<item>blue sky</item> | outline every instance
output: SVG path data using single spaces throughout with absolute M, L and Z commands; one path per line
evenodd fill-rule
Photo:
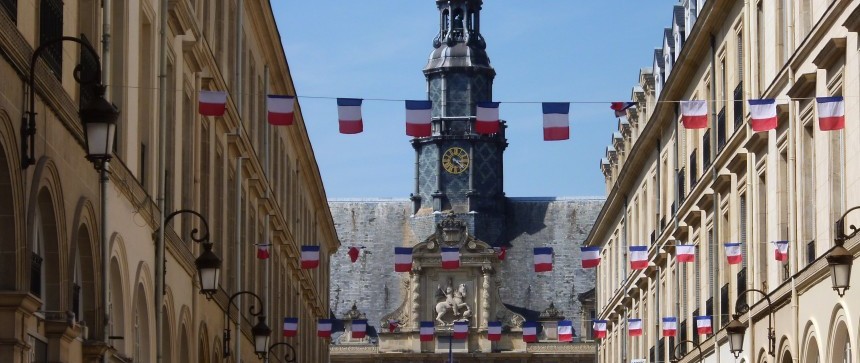
M 306 96 L 402 99 L 426 99 L 426 85 L 422 70 L 431 51 L 433 38 L 438 30 L 438 13 L 433 0 L 321 0 L 313 1 L 281 0 L 272 2 L 302 110 L 328 198 L 364 197 L 407 198 L 414 184 L 414 152 L 404 131 L 404 103 L 366 101 L 363 108 L 364 134 L 339 135 L 335 100 L 300 98 Z M 498 71 L 494 86 L 494 101 L 628 101 L 640 68 L 650 66 L 654 48 L 662 44 L 662 29 L 670 24 L 674 1 L 486 0 L 481 23 L 493 67 Z M 507 137 L 510 145 L 505 154 L 505 192 L 511 197 L 580 196 L 603 196 L 606 188 L 598 164 L 618 124 L 607 103 L 571 105 L 571 141 L 542 142 L 542 116 L 540 104 L 501 104 L 501 117 L 508 121 Z

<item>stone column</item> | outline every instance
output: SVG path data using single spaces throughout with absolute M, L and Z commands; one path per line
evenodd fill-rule
M 421 266 L 414 266 L 410 276 L 411 279 L 410 284 L 410 292 L 411 304 L 410 308 L 411 328 L 417 331 L 420 327 L 420 318 L 419 314 L 420 308 L 420 282 Z
M 0 362 L 19 363 L 23 363 L 26 356 L 32 348 L 26 340 L 27 336 L 27 325 L 35 312 L 40 307 L 41 303 L 36 297 L 25 292 L 4 292 L 0 294 L 0 326 L 4 327 L 0 331 Z
M 491 266 L 482 266 L 482 275 L 481 298 L 479 328 L 483 330 L 487 329 L 488 323 L 490 319 L 490 308 L 491 306 L 490 297 L 491 279 L 493 270 Z

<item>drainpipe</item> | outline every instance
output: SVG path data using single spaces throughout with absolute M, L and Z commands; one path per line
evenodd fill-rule
M 271 255 L 269 259 L 262 260 L 264 266 L 263 285 L 263 300 L 265 304 L 270 310 L 267 315 L 269 320 L 268 325 L 273 327 L 273 312 L 270 294 Z M 264 159 L 263 164 L 264 174 L 269 178 L 270 168 L 270 160 L 269 137 L 270 128 L 263 126 L 263 138 L 262 142 L 263 154 Z M 274 248 L 270 234 L 270 213 L 265 211 L 263 228 L 264 236 L 262 243 L 269 243 L 270 254 L 274 254 Z M 269 67 L 265 64 L 264 69 L 263 89 L 265 94 L 257 96 L 262 98 L 265 103 L 267 100 L 267 95 L 269 91 Z M 269 202 L 271 197 L 271 192 L 270 188 L 266 187 L 264 198 Z M 269 363 L 269 355 L 267 354 L 264 359 L 264 363 Z M 266 120 L 260 120 L 262 125 L 266 125 Z
M 624 202 L 624 209 L 623 216 L 624 218 L 622 242 L 623 248 L 622 253 L 627 254 L 629 250 L 627 243 L 628 224 L 627 215 L 628 201 L 628 197 L 625 193 Z M 622 361 L 625 362 L 627 361 L 627 338 L 628 334 L 626 331 L 622 336 Z M 622 269 L 625 280 L 629 277 L 626 272 L 627 261 L 622 261 Z M 623 319 L 627 319 L 628 314 L 626 304 L 624 307 L 624 315 Z M 630 329 L 629 328 L 626 322 L 624 324 L 625 330 Z M 621 321 L 622 317 L 618 319 Z M 623 305 L 623 299 L 622 302 Z
M 712 183 L 718 178 L 718 172 L 716 162 L 718 147 L 718 137 L 717 139 L 719 125 L 716 125 L 717 120 L 716 103 L 716 87 L 717 83 L 716 74 L 716 41 L 715 37 L 712 33 L 710 36 L 711 48 L 711 62 L 712 66 L 711 79 L 711 98 L 715 104 L 711 107 L 712 119 L 711 135 L 710 139 L 711 145 L 710 155 L 712 171 Z M 712 207 L 712 223 L 713 229 L 709 240 L 709 260 L 713 261 L 717 264 L 717 259 L 713 258 L 710 253 L 718 253 L 716 248 L 711 248 L 716 241 L 719 234 L 719 222 L 720 218 L 719 207 L 719 201 L 714 190 L 714 195 Z M 713 315 L 719 315 L 720 311 L 716 311 L 719 307 L 720 297 L 719 293 L 720 289 L 716 266 L 709 266 L 711 275 L 715 282 L 711 292 L 712 298 Z M 720 327 L 715 327 L 714 340 L 714 353 L 717 361 L 720 362 L 720 351 L 718 345 L 717 333 Z M 711 316 L 712 324 L 718 321 Z M 724 93 L 723 99 L 727 96 Z M 721 101 L 725 104 L 725 99 Z M 722 90 L 725 93 L 728 90 Z
M 242 269 L 243 247 L 241 243 L 243 219 L 242 210 L 242 172 L 243 162 L 246 158 L 238 155 L 236 163 L 236 195 L 235 206 L 236 210 L 235 233 L 235 242 L 236 250 L 234 275 L 235 281 L 235 292 L 242 292 Z M 234 352 L 234 358 L 236 363 L 241 363 L 241 344 L 243 335 L 241 331 L 242 309 L 242 298 L 238 298 L 235 302 L 237 314 L 234 326 L 236 333 Z M 239 135 L 238 127 L 235 135 Z M 229 305 L 228 308 L 228 316 L 229 314 Z
M 156 363 L 162 363 L 163 347 L 162 335 L 164 330 L 163 321 L 163 309 L 162 305 L 164 296 L 165 268 L 165 229 L 164 223 L 166 215 L 165 207 L 166 171 L 166 148 L 167 102 L 168 98 L 167 85 L 167 36 L 168 0 L 161 0 L 159 10 L 159 29 L 160 33 L 159 44 L 159 78 L 158 125 L 159 133 L 158 148 L 159 152 L 158 173 L 158 193 L 156 199 L 159 213 L 155 259 L 156 270 L 155 293 L 154 299 L 156 316 Z
M 107 184 L 109 180 L 109 162 L 104 162 L 102 168 L 99 172 L 100 186 L 100 210 L 101 218 L 100 229 L 101 267 L 101 276 L 103 287 L 102 289 L 101 302 L 103 309 L 103 338 L 105 345 L 109 347 L 111 344 L 109 337 L 111 335 L 110 328 L 110 313 L 108 309 L 109 304 L 110 284 L 109 266 L 110 254 L 108 231 L 107 224 L 108 220 L 107 205 Z M 101 78 L 105 84 L 110 84 L 110 32 L 111 28 L 110 23 L 110 0 L 102 0 L 102 20 L 103 24 L 102 35 L 102 70 Z M 108 363 L 107 353 L 102 355 L 102 363 Z M 110 99 L 110 91 L 106 95 Z

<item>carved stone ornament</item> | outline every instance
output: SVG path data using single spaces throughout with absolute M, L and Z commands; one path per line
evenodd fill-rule
M 353 303 L 353 304 L 350 310 L 346 312 L 343 316 L 344 320 L 351 320 L 366 319 L 366 315 L 358 309 L 356 303 Z
M 456 218 L 455 214 L 451 213 L 447 213 L 442 221 L 438 225 L 436 232 L 437 236 L 436 240 L 443 246 L 448 247 L 455 247 L 462 246 L 466 240 L 467 234 L 466 230 L 467 226 L 466 223 Z
M 466 284 L 460 283 L 455 290 L 453 279 L 449 277 L 447 285 L 444 289 L 440 286 L 437 287 L 436 296 L 437 303 L 435 307 L 436 316 L 434 320 L 438 326 L 453 326 L 455 322 L 469 321 L 473 314 L 472 310 L 467 301 L 467 293 Z
M 540 314 L 539 319 L 544 320 L 564 320 L 565 317 L 563 316 L 561 311 L 560 311 L 555 307 L 553 302 L 551 302 L 548 308 Z

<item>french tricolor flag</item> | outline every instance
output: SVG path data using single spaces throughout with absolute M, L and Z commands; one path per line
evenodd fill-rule
M 201 115 L 206 116 L 223 116 L 226 109 L 227 95 L 227 91 L 211 91 L 201 90 L 199 94 L 199 101 L 198 110 Z
M 581 251 L 582 265 L 583 268 L 594 268 L 599 266 L 601 258 L 600 255 L 600 247 L 581 247 Z
M 662 317 L 662 337 L 672 337 L 676 336 L 677 332 L 677 317 Z
M 646 269 L 648 265 L 648 255 L 647 246 L 630 246 L 630 265 L 632 270 L 639 270 Z
M 552 141 L 565 140 L 569 139 L 570 130 L 569 123 L 569 113 L 570 103 L 543 103 L 544 125 L 544 141 Z
M 502 325 L 500 321 L 493 321 L 488 323 L 488 341 L 500 341 L 502 333 Z
M 777 261 L 784 262 L 788 261 L 788 257 L 789 241 L 774 241 L 775 247 L 775 260 Z
M 695 262 L 695 245 L 688 245 L 680 244 L 676 246 L 676 261 L 684 263 Z
M 642 320 L 640 319 L 632 319 L 628 318 L 628 335 L 632 337 L 641 336 L 643 331 L 642 328 Z
M 298 318 L 284 318 L 283 327 L 283 337 L 294 337 L 297 335 L 298 323 Z
M 725 252 L 727 257 L 727 261 L 729 265 L 734 265 L 742 263 L 742 252 L 740 243 L 725 243 Z
M 751 127 L 754 132 L 762 132 L 776 129 L 777 125 L 777 111 L 775 99 L 760 99 L 752 100 L 752 99 L 748 101 L 750 109 L 751 120 L 750 121 Z
M 501 261 L 505 260 L 507 251 L 507 247 L 503 246 L 499 247 L 495 247 L 493 248 L 496 253 L 499 260 Z
M 553 263 L 553 249 L 550 247 L 539 247 L 534 249 L 534 272 L 547 272 L 552 271 Z
M 395 272 L 410 272 L 412 268 L 412 255 L 413 249 L 406 247 L 396 247 L 395 250 L 394 262 L 395 264 Z
M 366 337 L 367 325 L 367 319 L 361 319 L 359 320 L 353 320 L 352 324 L 352 328 L 351 337 L 354 339 L 361 339 Z
M 257 245 L 257 258 L 262 260 L 269 259 L 270 257 L 270 245 L 268 244 L 261 244 Z
M 363 132 L 363 124 L 361 108 L 363 99 L 341 98 L 337 99 L 339 123 L 339 131 L 343 134 L 357 134 Z
M 441 251 L 442 269 L 458 269 L 460 266 L 460 253 L 459 248 L 448 248 L 442 247 Z
M 476 106 L 476 113 L 475 132 L 481 134 L 491 134 L 498 133 L 500 129 L 499 102 L 479 102 Z
M 523 337 L 523 341 L 529 343 L 533 343 L 537 342 L 537 322 L 533 321 L 524 322 L 522 327 Z
M 682 122 L 685 128 L 690 129 L 702 129 L 708 127 L 707 108 L 707 101 L 701 100 L 692 100 L 688 101 L 680 101 L 680 109 L 682 116 Z
M 592 328 L 593 328 L 593 339 L 602 339 L 606 337 L 607 329 L 607 320 L 594 320 Z
M 420 341 L 425 342 L 429 342 L 434 340 L 435 328 L 434 322 L 430 321 L 421 321 L 419 331 L 420 337 Z
M 712 334 L 713 330 L 712 329 L 711 316 L 694 316 L 696 324 L 697 332 L 699 335 L 703 335 Z
M 293 96 L 279 95 L 267 95 L 267 109 L 268 113 L 267 117 L 269 125 L 282 126 L 292 125 L 294 121 L 294 109 L 295 97 Z
M 333 322 L 332 319 L 319 319 L 317 326 L 317 336 L 323 338 L 331 338 Z
M 626 111 L 631 108 L 635 107 L 638 104 L 635 102 L 612 102 L 610 108 L 615 111 L 615 117 L 619 118 L 626 117 Z
M 573 342 L 573 330 L 572 321 L 568 320 L 563 320 L 558 323 L 558 338 L 560 342 Z
M 301 269 L 314 269 L 319 266 L 320 258 L 320 246 L 301 246 Z
M 453 339 L 468 339 L 468 330 L 469 329 L 467 321 L 458 321 L 454 323 L 453 330 Z
M 819 121 L 819 126 L 821 131 L 832 131 L 845 129 L 845 109 L 844 98 L 840 96 L 835 96 L 833 97 L 817 97 L 817 106 Z
M 432 101 L 424 101 L 408 100 L 405 101 L 406 111 L 406 132 L 407 136 L 418 137 L 428 137 L 432 135 L 432 128 L 431 124 L 432 120 Z

